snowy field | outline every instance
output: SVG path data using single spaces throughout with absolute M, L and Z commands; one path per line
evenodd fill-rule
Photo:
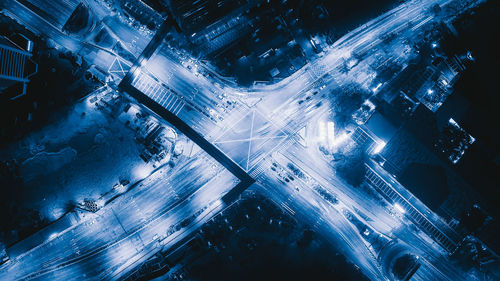
M 146 111 L 133 104 L 134 115 L 130 115 L 132 110 L 125 111 L 129 102 L 112 91 L 97 91 L 63 112 L 62 118 L 38 131 L 32 133 L 22 140 L 0 150 L 0 159 L 15 159 L 19 165 L 24 184 L 20 187 L 18 203 L 24 207 L 39 211 L 42 217 L 50 221 L 58 219 L 70 208 L 86 199 L 97 199 L 107 192 L 113 192 L 113 187 L 121 180 L 130 181 L 130 185 L 146 177 L 160 164 L 174 164 L 179 155 L 193 144 L 166 124 L 161 124 L 155 117 L 147 116 L 148 123 L 158 123 L 166 129 L 165 137 L 166 155 L 161 163 L 153 161 L 146 162 L 139 156 L 146 146 L 136 140 L 144 121 L 137 121 L 135 114 Z

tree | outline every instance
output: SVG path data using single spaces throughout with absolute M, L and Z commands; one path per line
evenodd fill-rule
M 406 254 L 396 259 L 396 260 L 393 266 L 392 271 L 392 272 L 397 279 L 398 280 L 408 280 L 411 276 L 412 272 L 414 273 L 415 272 L 415 268 L 418 267 L 418 262 L 416 258 L 412 255 L 410 254 Z
M 350 87 L 348 89 L 344 89 L 340 91 L 331 92 L 331 97 L 332 107 L 334 114 L 333 118 L 335 123 L 337 127 L 343 128 L 350 122 L 352 118 L 352 114 L 361 106 L 363 102 L 363 98 L 362 93 Z
M 342 155 L 339 161 L 336 162 L 335 167 L 338 175 L 344 179 L 349 184 L 356 187 L 361 185 L 364 180 L 364 177 L 366 172 L 366 168 L 364 164 L 366 155 L 364 151 L 361 147 L 357 146 L 346 154 Z

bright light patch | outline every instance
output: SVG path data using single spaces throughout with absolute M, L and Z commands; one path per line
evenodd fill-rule
M 350 58 L 347 62 L 347 67 L 350 68 L 354 67 L 358 61 L 356 61 L 358 60 L 354 58 Z
M 380 153 L 385 146 L 386 144 L 387 143 L 383 141 L 379 141 L 381 142 L 378 142 L 373 152 L 375 154 L 376 154 Z
M 128 113 L 132 115 L 132 116 L 136 116 L 136 114 L 140 112 L 139 108 L 137 106 L 133 105 L 129 108 Z
M 428 89 L 427 92 L 429 95 L 434 93 L 435 92 L 431 89 Z
M 141 71 L 140 67 L 136 67 L 136 69 L 132 72 L 132 76 L 135 77 L 136 77 L 141 74 L 142 71 Z
M 320 140 L 324 140 L 326 137 L 326 130 L 325 126 L 326 124 L 324 122 L 320 121 L 319 124 L 319 138 Z
M 28 52 L 31 52 L 33 49 L 33 42 L 30 40 L 28 40 L 27 48 L 26 48 Z
M 370 109 L 370 111 L 375 109 L 375 105 L 369 100 L 365 100 L 363 103 L 363 105 L 365 105 L 369 107 Z
M 116 184 L 118 185 L 115 185 L 114 189 L 115 187 L 115 189 L 118 193 L 122 193 L 126 191 L 126 187 L 125 186 L 121 184 Z
M 395 209 L 399 212 L 404 214 L 406 211 L 402 206 L 397 203 L 395 203 L 394 206 Z
M 210 210 L 214 210 L 218 208 L 221 208 L 227 205 L 221 200 L 219 199 L 214 201 L 210 203 L 209 204 L 209 208 Z
M 55 239 L 57 237 L 58 237 L 59 232 L 58 234 L 57 232 L 55 233 L 50 234 L 50 236 L 48 238 L 49 241 Z
M 92 95 L 86 99 L 86 107 L 87 109 L 92 108 L 93 108 L 94 104 L 92 103 L 95 102 L 97 99 L 95 95 Z
M 379 83 L 377 86 L 372 89 L 372 90 L 374 93 L 378 91 L 378 90 L 382 85 L 382 83 Z
M 467 51 L 467 58 L 472 61 L 474 61 L 474 57 L 473 57 L 471 52 L 469 51 Z
M 133 173 L 134 177 L 138 179 L 143 179 L 149 176 L 153 169 L 151 166 L 145 165 L 141 165 L 134 168 Z
M 334 140 L 332 145 L 335 147 L 341 144 L 346 141 L 349 137 L 349 135 L 348 134 L 344 132 L 345 133 L 343 133 Z
M 327 127 L 328 143 L 330 147 L 332 147 L 334 143 L 335 139 L 334 130 L 334 123 L 330 121 L 328 122 L 327 123 Z
M 450 124 L 456 127 L 459 127 L 458 123 L 451 118 L 449 120 L 449 124 Z

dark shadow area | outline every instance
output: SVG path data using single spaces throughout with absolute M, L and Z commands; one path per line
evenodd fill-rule
M 191 266 L 191 275 L 194 280 L 367 280 L 364 276 L 327 242 L 314 231 L 298 222 L 292 217 L 278 208 L 270 201 L 260 195 L 256 195 L 243 200 L 210 223 L 203 227 L 204 239 L 212 244 L 205 256 Z
M 33 55 L 32 60 L 38 63 L 38 72 L 31 79 L 27 86 L 26 95 L 11 101 L 7 95 L 0 94 L 0 146 L 19 139 L 26 135 L 27 133 L 40 128 L 61 116 L 53 113 L 60 109 L 69 106 L 102 84 L 87 72 L 89 66 L 82 58 L 71 53 L 55 49 L 46 39 L 37 37 L 23 27 L 7 17 L 0 15 L 0 28 L 2 35 L 12 35 L 18 33 L 25 34 L 34 41 Z
M 416 163 L 412 163 L 405 169 L 404 169 L 400 178 L 400 182 L 413 194 L 427 205 L 431 210 L 436 211 L 448 196 L 449 192 L 446 180 L 446 172 L 443 167 L 426 164 Z
M 500 36 L 500 30 L 495 28 L 498 24 L 498 15 L 500 11 L 500 3 L 496 1 L 488 1 L 471 12 L 458 18 L 453 24 L 458 33 L 458 38 L 451 35 L 442 43 L 445 50 L 450 53 L 465 54 L 469 51 L 475 61 L 469 63 L 462 77 L 455 86 L 457 90 L 456 94 L 464 96 L 469 105 L 462 117 L 461 123 L 464 129 L 477 140 L 465 154 L 457 166 L 458 172 L 484 197 L 497 207 L 496 216 L 500 205 L 500 192 L 497 185 L 500 180 L 500 146 L 498 145 L 500 137 L 500 116 L 498 112 L 500 101 L 500 95 L 498 95 L 498 67 L 500 63 L 500 55 L 497 40 Z

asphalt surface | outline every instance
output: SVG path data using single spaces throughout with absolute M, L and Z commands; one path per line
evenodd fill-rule
M 2 267 L 0 274 L 3 280 L 32 279 L 57 280 L 63 276 L 70 279 L 78 279 L 81 275 L 91 280 L 105 279 L 112 274 L 119 275 L 121 266 L 135 258 L 139 259 L 148 253 L 148 249 L 156 243 L 170 244 L 191 232 L 180 228 L 172 233 L 168 233 L 181 222 L 196 213 L 196 219 L 185 228 L 195 229 L 206 220 L 205 215 L 215 208 L 224 207 L 220 198 L 240 181 L 206 154 L 202 153 L 191 159 L 186 159 L 172 170 L 167 167 L 158 170 L 137 186 L 106 206 L 89 218 L 59 234 L 45 243 L 17 257 L 12 257 L 7 266 Z

